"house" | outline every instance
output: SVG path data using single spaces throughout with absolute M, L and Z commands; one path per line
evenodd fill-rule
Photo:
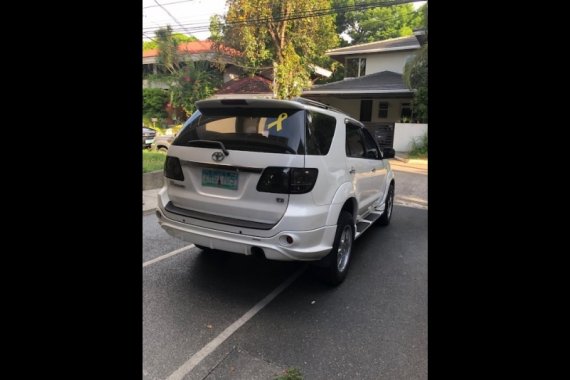
M 178 45 L 178 51 L 183 61 L 206 61 L 217 64 L 224 65 L 223 76 L 224 83 L 237 77 L 242 74 L 242 70 L 235 65 L 235 60 L 241 53 L 234 49 L 227 47 L 221 46 L 218 52 L 215 48 L 213 42 L 209 40 L 201 41 L 183 42 Z M 154 81 L 151 84 L 145 77 L 151 74 L 158 74 L 161 68 L 157 65 L 158 49 L 143 50 L 143 57 L 142 61 L 143 67 L 143 88 L 151 87 L 168 88 L 167 84 Z
M 250 98 L 273 98 L 272 81 L 263 75 L 254 75 L 252 76 L 247 76 L 242 78 L 238 78 L 227 81 L 222 86 L 211 98 L 241 98 L 245 97 Z
M 315 86 L 303 92 L 302 96 L 308 98 L 316 100 L 342 110 L 364 123 L 377 138 L 381 146 L 393 147 L 398 151 L 406 151 L 410 138 L 424 134 L 427 129 L 427 125 L 421 128 L 413 128 L 408 125 L 413 119 L 412 101 L 413 93 L 404 83 L 402 75 L 406 62 L 415 56 L 424 42 L 424 34 L 420 31 L 413 35 L 334 49 L 327 51 L 327 55 L 345 65 L 345 79 L 335 82 Z M 397 123 L 400 128 L 401 133 L 395 133 Z
M 224 84 L 211 98 L 238 98 L 242 97 L 251 98 L 274 98 L 275 96 L 273 90 L 274 74 L 274 70 L 272 67 L 268 68 L 267 67 L 259 70 L 257 74 L 252 76 L 247 76 L 240 78 L 236 78 L 226 82 Z M 310 64 L 311 76 L 314 79 L 322 77 L 330 77 L 332 72 L 314 64 Z

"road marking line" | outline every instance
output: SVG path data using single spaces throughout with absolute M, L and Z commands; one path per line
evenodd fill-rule
M 195 247 L 194 243 L 189 245 L 184 247 L 183 247 L 164 255 L 148 261 L 143 263 L 143 268 L 154 263 L 170 257 L 189 249 Z
M 294 281 L 298 278 L 307 267 L 307 265 L 304 265 L 269 294 L 239 318 L 205 346 L 197 352 L 187 361 L 168 377 L 167 380 L 180 380 L 191 371 L 206 357 L 211 353 L 236 331 L 268 304 Z

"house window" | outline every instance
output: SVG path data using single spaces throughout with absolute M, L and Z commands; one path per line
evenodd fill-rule
M 366 71 L 366 58 L 348 58 L 346 61 L 346 69 L 345 76 L 346 78 L 351 77 L 357 77 L 364 76 Z
M 411 103 L 402 103 L 401 108 L 401 114 L 400 116 L 401 122 L 410 122 L 412 119 L 412 110 Z
M 378 117 L 381 118 L 386 118 L 388 117 L 388 113 L 389 103 L 387 102 L 380 102 L 379 105 L 379 110 Z

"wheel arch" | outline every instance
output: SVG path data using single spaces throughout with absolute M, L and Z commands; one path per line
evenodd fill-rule
M 330 206 L 328 215 L 326 225 L 336 225 L 338 221 L 341 211 L 345 210 L 351 214 L 354 218 L 357 213 L 358 205 L 352 184 L 353 183 L 347 182 L 340 186 L 336 193 Z

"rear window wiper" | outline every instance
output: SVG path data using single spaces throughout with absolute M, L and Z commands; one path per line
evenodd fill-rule
M 197 139 L 199 140 L 191 140 L 187 142 L 188 146 L 196 145 L 204 147 L 208 147 L 214 145 L 217 147 L 220 147 L 225 156 L 229 156 L 229 153 L 222 142 L 221 141 L 203 140 Z

